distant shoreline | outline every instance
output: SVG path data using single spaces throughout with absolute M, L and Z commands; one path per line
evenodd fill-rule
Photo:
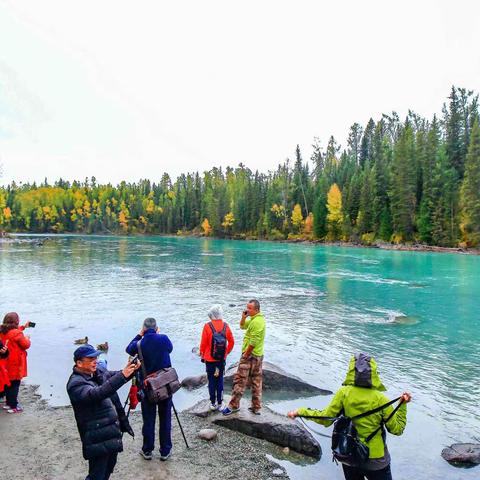
M 104 232 L 92 234 L 76 232 L 67 232 L 59 234 L 51 233 L 13 232 L 0 235 L 0 243 L 22 242 L 21 238 L 25 236 L 35 236 L 43 238 L 62 236 L 94 236 L 117 237 L 136 237 L 185 238 L 200 238 L 218 240 L 249 241 L 255 241 L 284 244 L 286 243 L 312 245 L 375 249 L 399 251 L 442 253 L 451 253 L 469 255 L 480 255 L 480 249 L 472 249 L 457 247 L 445 247 L 421 244 L 395 244 L 384 242 L 376 242 L 371 245 L 353 242 L 312 240 L 299 238 L 300 239 L 289 239 L 275 240 L 262 238 L 248 237 L 243 238 L 233 237 L 226 237 L 206 236 L 192 233 L 179 235 L 171 234 L 136 234 L 122 235 Z

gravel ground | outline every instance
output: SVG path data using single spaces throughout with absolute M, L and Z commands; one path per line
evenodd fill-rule
M 281 448 L 259 440 L 217 426 L 218 436 L 212 443 L 197 438 L 198 430 L 208 427 L 205 420 L 182 413 L 178 414 L 191 448 L 186 448 L 177 422 L 173 418 L 173 455 L 167 462 L 160 462 L 158 449 L 152 461 L 145 461 L 138 453 L 141 447 L 141 415 L 138 407 L 130 417 L 132 426 L 136 434 L 135 440 L 127 435 L 124 439 L 124 452 L 119 455 L 119 459 L 111 479 L 134 480 L 177 480 L 225 480 L 242 478 L 264 480 L 289 478 L 282 468 L 268 460 L 266 454 L 273 454 L 282 458 Z M 83 480 L 87 473 L 87 463 L 82 457 L 79 437 L 71 407 L 52 408 L 35 393 L 35 387 L 22 386 L 20 397 L 25 410 L 22 414 L 11 415 L 2 409 L 0 413 L 0 461 L 2 478 L 10 480 Z

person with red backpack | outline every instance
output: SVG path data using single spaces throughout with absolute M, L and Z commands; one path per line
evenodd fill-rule
M 205 362 L 208 381 L 209 394 L 211 403 L 210 410 L 223 410 L 223 380 L 225 368 L 225 360 L 234 347 L 234 337 L 228 324 L 223 321 L 223 313 L 220 305 L 213 305 L 208 312 L 209 322 L 205 323 L 203 328 L 200 346 L 200 355 L 203 363 Z

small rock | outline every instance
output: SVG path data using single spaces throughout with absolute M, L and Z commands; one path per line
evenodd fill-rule
M 236 304 L 231 303 L 230 302 L 229 307 L 236 307 Z
M 289 447 L 285 447 L 284 449 L 283 447 L 283 453 L 285 454 L 289 454 L 290 452 L 290 451 Z
M 284 474 L 283 470 L 279 468 L 272 470 L 272 475 L 277 477 L 279 476 L 283 476 Z
M 198 436 L 201 439 L 209 441 L 213 440 L 217 438 L 217 431 L 213 429 L 203 429 L 199 431 Z
M 197 355 L 201 354 L 200 353 L 199 347 L 193 347 L 191 351 L 193 354 Z

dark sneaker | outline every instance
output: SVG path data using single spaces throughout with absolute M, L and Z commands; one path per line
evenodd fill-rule
M 172 452 L 171 450 L 169 453 L 165 455 L 161 455 L 160 458 L 161 461 L 165 461 L 171 456 Z
M 227 407 L 221 411 L 224 416 L 228 416 L 239 411 L 241 409 L 237 408 L 233 408 Z
M 248 407 L 248 409 L 252 414 L 257 415 L 261 415 L 260 410 L 257 410 L 252 407 Z
M 145 452 L 142 450 L 138 453 L 146 460 L 152 460 L 153 456 L 152 457 L 152 452 Z

